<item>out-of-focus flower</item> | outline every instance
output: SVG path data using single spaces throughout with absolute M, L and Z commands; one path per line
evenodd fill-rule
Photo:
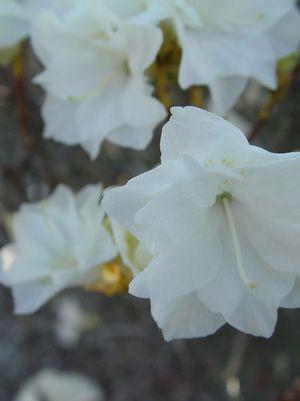
M 300 153 L 274 154 L 257 147 L 249 145 L 243 133 L 221 118 L 197 108 L 172 108 L 173 117 L 164 129 L 161 143 L 162 157 L 160 166 L 132 180 L 122 188 L 112 189 L 105 193 L 102 205 L 110 217 L 131 231 L 153 256 L 147 268 L 135 277 L 130 286 L 130 292 L 137 296 L 150 298 L 154 317 L 168 339 L 184 337 L 201 337 L 212 333 L 226 322 L 240 330 L 255 335 L 268 337 L 272 334 L 277 318 L 277 310 L 284 300 L 286 306 L 296 302 L 285 297 L 293 295 L 299 301 L 295 279 L 299 271 L 300 211 L 300 192 L 298 188 L 300 161 Z
M 91 379 L 83 375 L 75 373 L 69 373 L 57 371 L 49 369 L 45 369 L 40 372 L 23 384 L 21 388 L 14 399 L 14 401 L 39 401 L 43 400 L 48 401 L 64 401 L 68 400 L 77 401 L 103 401 L 104 397 L 102 392 L 98 385 Z
M 278 60 L 296 50 L 299 40 L 300 17 L 294 0 L 239 0 L 159 0 L 157 1 L 148 1 L 148 6 L 142 15 L 144 19 L 153 20 L 153 16 L 158 16 L 158 21 L 166 21 L 171 24 L 182 49 L 182 57 L 179 76 L 179 84 L 185 89 L 193 85 L 208 85 L 211 91 L 216 110 L 223 114 L 232 107 L 245 88 L 249 78 L 254 78 L 267 87 L 272 89 L 276 88 L 276 65 Z M 158 10 L 155 14 L 152 9 Z
M 99 270 L 103 264 L 113 260 L 117 255 L 117 251 L 110 234 L 104 226 L 104 213 L 99 206 L 102 189 L 99 185 L 89 185 L 75 195 L 67 187 L 60 185 L 49 198 L 34 204 L 23 205 L 18 213 L 14 216 L 13 225 L 14 244 L 4 247 L 1 251 L 1 259 L 0 282 L 12 288 L 15 304 L 16 313 L 30 313 L 36 310 L 48 300 L 63 289 L 72 286 L 88 286 L 97 279 Z
M 162 42 L 162 31 L 153 25 L 137 23 L 121 19 L 105 5 L 95 0 L 80 0 L 62 17 L 50 12 L 44 12 L 40 17 L 35 19 L 32 37 L 35 51 L 45 66 L 45 71 L 36 78 L 36 82 L 45 88 L 47 96 L 43 111 L 45 123 L 45 136 L 69 144 L 80 144 L 93 158 L 97 156 L 101 143 L 105 138 L 120 145 L 137 149 L 144 149 L 152 138 L 154 128 L 165 116 L 165 111 L 161 103 L 151 96 L 152 90 L 143 73 L 154 60 Z
M 55 333 L 58 340 L 63 347 L 74 347 L 79 341 L 83 333 L 94 329 L 99 324 L 101 320 L 99 316 L 93 313 L 88 312 L 75 297 L 65 296 L 57 300 L 54 305 L 56 314 Z

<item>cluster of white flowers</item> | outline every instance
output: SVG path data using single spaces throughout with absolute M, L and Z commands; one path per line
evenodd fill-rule
M 48 138 L 53 138 L 66 144 L 80 144 L 92 158 L 97 157 L 102 141 L 106 139 L 119 145 L 136 149 L 144 149 L 151 140 L 154 128 L 165 118 L 166 112 L 162 104 L 152 96 L 153 89 L 145 72 L 156 59 L 163 40 L 163 28 L 167 26 L 172 29 L 182 50 L 182 56 L 178 80 L 183 89 L 196 85 L 206 85 L 210 88 L 216 111 L 223 114 L 231 108 L 245 88 L 250 77 L 270 88 L 276 88 L 276 65 L 278 60 L 296 49 L 299 38 L 297 34 L 300 18 L 294 0 L 230 0 L 133 0 L 129 2 L 122 0 L 57 0 L 53 2 L 48 0 L 0 0 L 0 47 L 10 46 L 30 34 L 35 52 L 45 66 L 45 71 L 34 80 L 46 90 L 46 98 L 42 113 L 45 123 L 44 135 Z
M 61 184 L 49 198 L 34 204 L 23 205 L 13 218 L 13 243 L 3 248 L 0 254 L 0 282 L 12 288 L 16 313 L 32 313 L 61 290 L 73 286 L 104 291 L 103 268 L 109 282 L 119 266 L 125 267 L 134 278 L 129 291 L 136 296 L 150 298 L 152 313 L 166 339 L 202 337 L 213 333 L 227 322 L 241 331 L 267 337 L 273 333 L 279 307 L 300 307 L 299 245 L 300 241 L 300 193 L 297 188 L 300 166 L 300 154 L 273 154 L 249 144 L 244 134 L 220 117 L 192 107 L 171 109 L 173 116 L 164 128 L 161 143 L 162 158 L 160 166 L 132 180 L 122 188 L 107 189 L 101 206 L 102 186 L 90 184 L 76 194 Z M 155 75 L 151 72 L 165 41 L 174 40 L 180 49 L 178 84 L 184 90 L 196 85 L 209 86 L 215 110 L 223 115 L 233 107 L 251 77 L 270 89 L 276 89 L 276 68 L 278 60 L 296 50 L 299 40 L 300 17 L 294 0 L 0 0 L 0 49 L 9 49 L 29 36 L 34 52 L 42 63 L 43 71 L 33 80 L 45 89 L 45 100 L 42 110 L 45 125 L 44 136 L 71 145 L 80 144 L 93 159 L 97 156 L 104 140 L 129 148 L 144 149 L 152 139 L 154 129 L 168 116 L 165 107 L 155 96 Z

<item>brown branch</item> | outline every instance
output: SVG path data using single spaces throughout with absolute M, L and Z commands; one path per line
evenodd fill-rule
M 27 99 L 25 90 L 24 79 L 24 54 L 25 48 L 23 43 L 19 50 L 13 59 L 12 64 L 12 89 L 15 96 L 16 101 L 17 117 L 20 129 L 20 133 L 22 137 L 22 140 L 27 151 L 31 152 L 33 148 L 34 142 L 33 138 L 30 133 L 29 128 L 29 119 L 27 103 Z
M 260 134 L 262 130 L 269 120 L 275 108 L 287 97 L 289 93 L 293 83 L 297 78 L 300 71 L 300 64 L 298 64 L 294 70 L 290 73 L 284 74 L 280 74 L 278 71 L 278 88 L 275 90 L 270 92 L 265 103 L 264 103 L 259 112 L 258 118 L 255 122 L 248 136 L 248 140 L 251 144 Z

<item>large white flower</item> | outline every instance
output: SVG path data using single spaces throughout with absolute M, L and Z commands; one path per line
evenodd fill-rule
M 64 288 L 79 285 L 84 286 L 93 283 L 98 276 L 100 266 L 114 259 L 117 255 L 117 251 L 109 233 L 103 225 L 104 213 L 99 206 L 102 188 L 98 185 L 87 186 L 75 195 L 67 187 L 60 185 L 49 198 L 35 204 L 23 205 L 18 213 L 13 217 L 13 229 L 14 243 L 3 248 L 0 254 L 0 282 L 12 288 L 15 304 L 16 313 L 30 313 L 36 310 L 48 300 Z
M 300 273 L 299 258 L 300 228 L 300 196 L 299 183 L 300 153 L 274 154 L 250 145 L 242 132 L 221 118 L 197 108 L 172 108 L 173 116 L 164 129 L 161 143 L 162 157 L 160 166 L 132 180 L 122 188 L 108 190 L 104 195 L 103 206 L 108 215 L 130 230 L 153 256 L 147 268 L 135 277 L 130 286 L 130 291 L 133 295 L 151 298 L 152 313 L 168 339 L 183 337 L 201 337 L 212 333 L 226 322 L 240 330 L 255 335 L 268 337 L 272 334 L 277 318 L 277 310 L 280 305 L 294 307 L 299 301 L 299 283 L 294 279 Z
M 144 76 L 144 72 L 154 60 L 162 41 L 162 34 L 159 28 L 151 25 L 128 21 L 120 18 L 102 3 L 96 0 L 80 0 L 62 17 L 49 12 L 34 20 L 33 43 L 36 52 L 47 69 L 35 79 L 46 89 L 47 96 L 43 111 L 45 123 L 45 136 L 70 144 L 80 144 L 93 157 L 97 156 L 101 143 L 105 138 L 122 146 L 144 149 L 151 139 L 154 127 L 165 117 L 165 111 L 161 103 L 151 96 L 152 89 Z
M 239 96 L 245 88 L 250 77 L 256 79 L 264 85 L 272 89 L 276 87 L 276 64 L 279 59 L 295 50 L 299 42 L 299 35 L 300 17 L 293 0 L 158 0 L 155 7 L 164 7 L 164 12 L 160 11 L 161 20 L 167 17 L 174 28 L 183 51 L 179 77 L 179 82 L 182 88 L 187 88 L 192 85 L 208 85 L 212 93 L 213 100 L 217 111 L 223 114 L 233 106 Z M 154 14 L 152 10 L 149 19 Z
M 77 401 L 103 401 L 104 397 L 102 391 L 95 382 L 88 377 L 76 373 L 55 371 L 50 369 L 44 369 L 29 379 L 24 383 L 14 399 L 14 401 L 39 401 L 43 400 L 48 401 L 64 401 L 68 400 Z

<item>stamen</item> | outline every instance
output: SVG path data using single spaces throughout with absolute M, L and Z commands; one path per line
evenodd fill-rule
M 242 280 L 249 289 L 255 289 L 257 286 L 256 282 L 253 281 L 249 279 L 245 271 L 239 240 L 236 227 L 233 216 L 228 197 L 224 196 L 221 200 L 223 204 L 229 224 L 232 236 L 235 253 L 237 266 L 240 276 Z

